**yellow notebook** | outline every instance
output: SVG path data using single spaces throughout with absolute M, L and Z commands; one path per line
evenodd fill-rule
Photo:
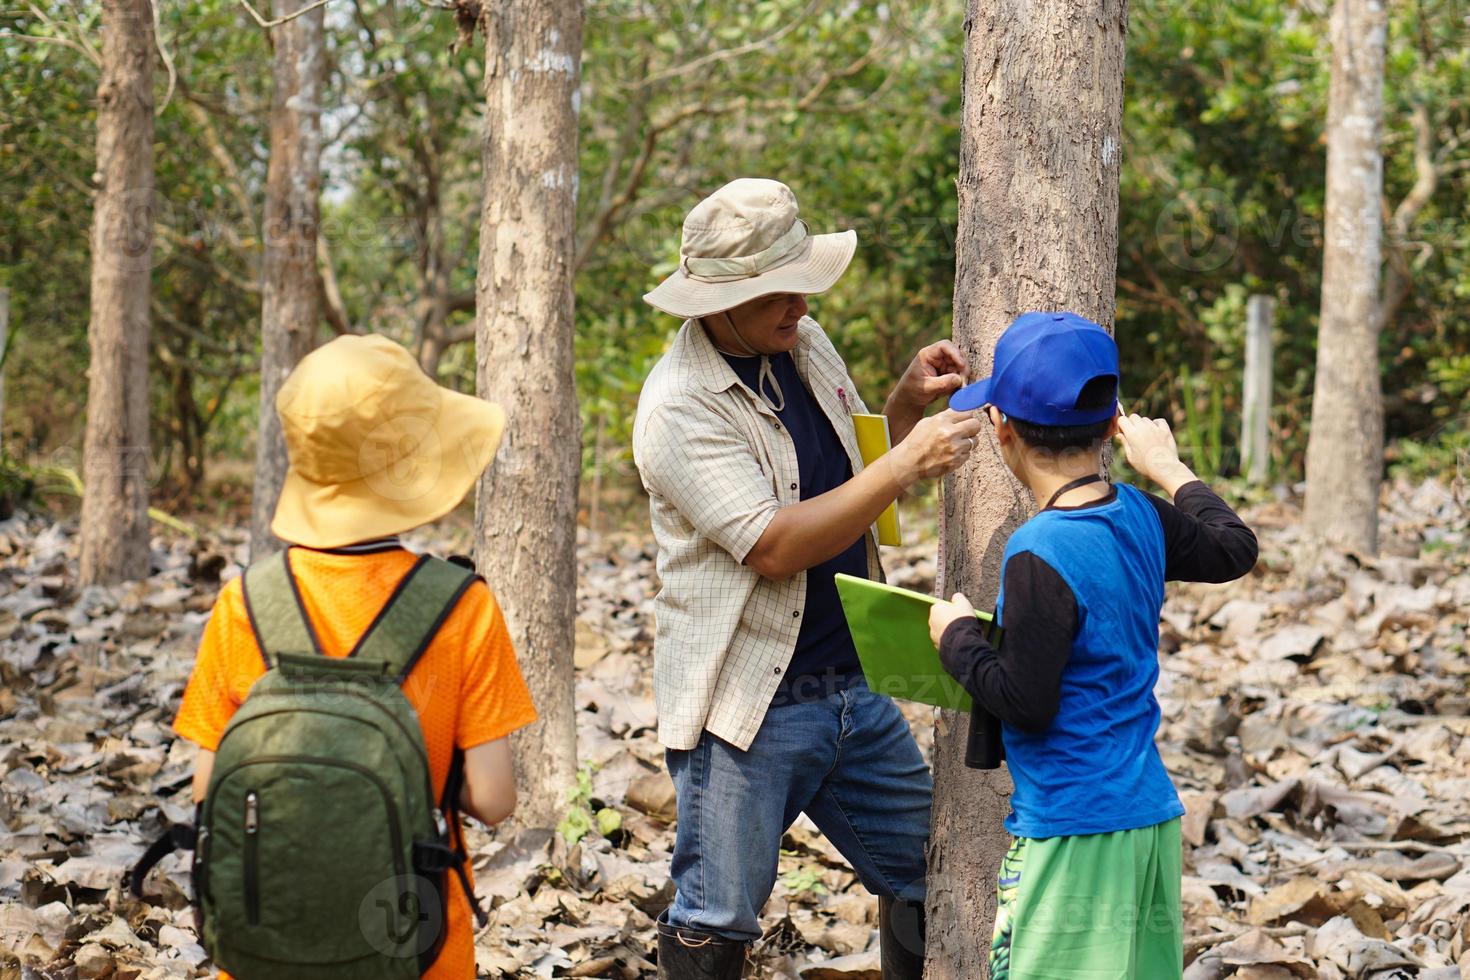
M 891 438 L 887 416 L 879 414 L 856 414 L 852 416 L 861 457 L 866 467 L 891 449 Z M 875 534 L 880 545 L 900 546 L 902 541 L 896 501 L 884 510 L 874 525 Z

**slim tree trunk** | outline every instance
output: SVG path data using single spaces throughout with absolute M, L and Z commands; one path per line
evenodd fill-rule
M 10 295 L 8 289 L 0 286 L 0 451 L 3 451 L 5 394 L 4 376 L 9 346 Z
M 275 403 L 276 394 L 295 365 L 312 349 L 320 315 L 320 289 L 316 266 L 320 190 L 321 102 L 325 74 L 324 9 L 320 7 L 273 28 L 275 82 L 271 121 L 271 140 L 265 209 L 261 331 L 260 402 L 255 479 L 252 502 L 251 557 L 255 559 L 281 546 L 268 529 L 288 463 Z M 307 5 L 307 0 L 275 0 L 275 17 L 286 17 Z
M 1028 310 L 1072 310 L 1111 328 L 1114 309 L 1126 1 L 1113 0 L 971 0 L 967 17 L 954 309 L 955 340 L 982 375 L 988 374 L 996 339 L 1015 316 Z M 935 792 L 928 895 L 928 977 L 955 980 L 985 978 L 995 903 L 995 875 L 1009 841 L 1003 827 L 1011 785 L 1007 771 L 967 771 L 963 763 L 968 717 L 944 711 L 935 743 Z M 967 466 L 945 482 L 942 592 L 964 591 L 980 607 L 994 607 L 1006 538 L 1034 510 L 1028 491 L 1009 474 L 990 438 Z
M 102 7 L 102 73 L 98 91 L 96 179 L 92 247 L 89 387 L 83 467 L 84 492 L 81 516 L 80 579 L 85 584 L 104 584 L 145 577 L 149 572 L 148 475 L 149 409 L 148 366 L 150 279 L 153 257 L 154 191 L 153 157 L 154 105 L 152 86 L 154 47 L 152 12 L 149 0 L 104 0 Z
M 483 147 L 483 200 L 477 282 L 477 384 L 479 394 L 504 406 L 508 423 L 498 457 L 478 487 L 476 518 L 477 560 L 499 598 L 541 721 L 513 737 L 521 801 L 518 821 L 529 825 L 553 826 L 561 816 L 576 768 L 573 661 L 576 578 L 575 542 L 581 430 L 574 389 L 573 270 L 577 176 L 577 114 L 582 27 L 581 0 L 507 0 L 485 5 L 486 61 L 486 114 Z
M 445 348 L 441 338 L 437 335 L 425 336 L 419 357 L 421 367 L 431 378 L 438 379 L 439 367 Z
M 1316 377 L 1306 464 L 1306 521 L 1312 537 L 1327 544 L 1369 555 L 1377 552 L 1379 494 L 1383 462 L 1383 412 L 1378 351 L 1378 312 L 1382 243 L 1382 161 L 1381 148 L 1386 30 L 1386 12 L 1382 0 L 1337 0 L 1331 19 L 1332 63 L 1327 131 L 1325 238 Z

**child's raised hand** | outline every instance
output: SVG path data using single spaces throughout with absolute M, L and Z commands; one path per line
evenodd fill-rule
M 931 609 L 929 620 L 931 638 L 937 649 L 945 630 L 954 622 L 966 617 L 975 618 L 975 609 L 963 593 L 955 593 L 950 602 L 938 601 Z
M 1183 485 L 1198 478 L 1180 461 L 1177 446 L 1168 422 L 1162 419 L 1151 419 L 1135 414 L 1130 415 L 1120 414 L 1118 418 L 1118 437 L 1123 443 L 1129 465 L 1141 475 L 1152 480 L 1172 496 Z

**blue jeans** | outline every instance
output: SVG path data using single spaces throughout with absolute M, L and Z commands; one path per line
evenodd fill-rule
M 750 748 L 743 752 L 705 731 L 693 750 L 666 750 L 666 761 L 677 790 L 677 834 L 671 869 L 677 895 L 662 920 L 675 926 L 709 932 L 741 941 L 760 937 L 759 914 L 776 882 L 781 836 L 803 810 L 849 862 L 866 888 L 876 895 L 918 901 L 924 900 L 932 779 L 904 718 L 889 698 L 874 694 L 862 684 L 814 700 L 771 708 Z

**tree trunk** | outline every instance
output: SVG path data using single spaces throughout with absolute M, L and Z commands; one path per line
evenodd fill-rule
M 319 218 L 321 137 L 321 101 L 325 74 L 324 9 L 320 7 L 273 28 L 275 82 L 271 121 L 271 139 L 265 208 L 261 330 L 260 401 L 255 477 L 252 501 L 251 560 L 281 547 L 269 528 L 288 462 L 274 399 L 293 367 L 312 349 L 320 316 L 320 288 L 316 264 Z M 307 5 L 307 0 L 275 0 L 275 17 L 286 17 Z
M 84 491 L 81 515 L 80 580 L 85 584 L 106 584 L 146 577 L 149 571 L 148 476 L 149 418 L 148 357 L 151 271 L 153 258 L 154 196 L 153 152 L 154 108 L 152 85 L 154 46 L 152 11 L 148 0 L 104 0 L 102 7 L 102 73 L 98 91 L 96 175 L 92 248 L 89 386 L 83 468 Z
M 581 430 L 574 388 L 573 268 L 577 174 L 577 114 L 582 26 L 581 0 L 508 0 L 485 7 L 487 105 L 483 146 L 483 201 L 477 281 L 477 393 L 504 407 L 508 423 L 498 457 L 479 485 L 476 514 L 477 561 L 498 595 L 541 720 L 514 737 L 517 779 L 522 801 L 517 821 L 528 825 L 553 826 L 561 816 L 576 770 L 573 657 L 576 574 L 576 524 Z
M 10 293 L 7 288 L 0 286 L 0 453 L 4 448 L 4 418 L 5 396 L 4 375 L 9 345 Z
M 1121 0 L 971 0 L 967 18 L 954 308 L 954 337 L 980 375 L 988 374 L 996 339 L 1015 316 L 1028 310 L 1071 310 L 1112 328 L 1114 306 L 1126 2 Z M 969 717 L 944 711 L 935 741 L 935 792 L 928 895 L 928 978 L 967 980 L 987 976 L 998 868 L 1009 841 L 1002 825 L 1012 784 L 1006 771 L 972 772 L 962 764 Z M 1007 470 L 989 436 L 972 462 L 945 482 L 942 594 L 963 590 L 981 609 L 995 604 L 1006 538 L 1034 509 L 1028 492 Z
M 1386 16 L 1383 0 L 1337 0 L 1331 19 L 1332 65 L 1328 115 L 1325 238 L 1316 377 L 1306 463 L 1306 519 L 1309 531 L 1317 541 L 1370 556 L 1377 551 L 1379 494 L 1383 463 L 1383 412 L 1378 351 L 1380 274 L 1382 255 L 1382 157 L 1380 147 L 1383 113 Z
M 442 337 L 437 334 L 426 334 L 420 349 L 419 360 L 421 367 L 431 378 L 438 379 L 439 367 L 445 348 Z

